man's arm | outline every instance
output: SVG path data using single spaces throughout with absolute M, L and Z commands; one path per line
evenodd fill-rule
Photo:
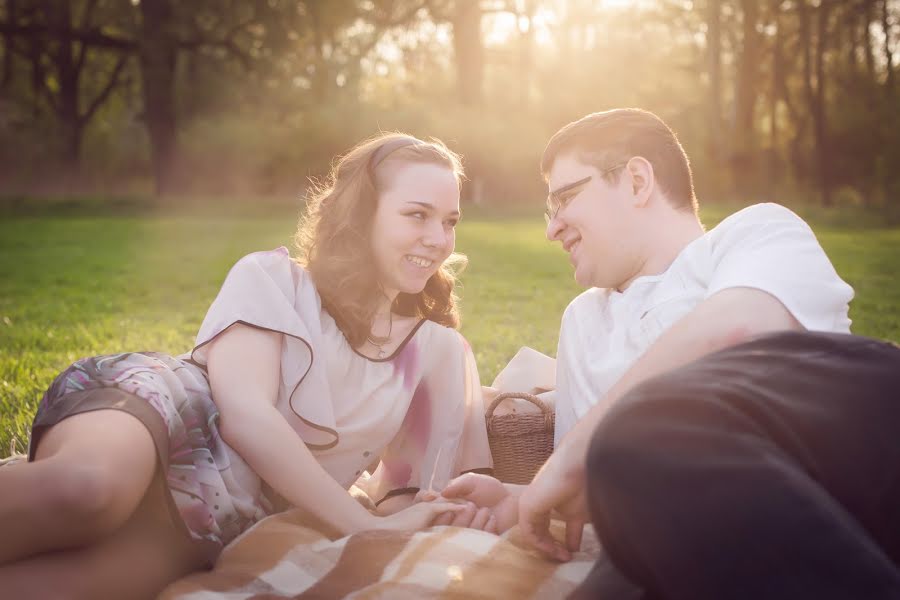
M 563 439 L 561 446 L 573 443 L 570 438 L 590 437 L 608 408 L 629 390 L 641 382 L 684 365 L 706 355 L 746 341 L 755 336 L 778 331 L 803 329 L 801 325 L 780 301 L 768 293 L 753 288 L 730 288 L 717 293 L 700 304 L 661 335 L 609 390 L 604 401 L 589 411 Z M 581 455 L 578 460 L 583 461 L 585 457 Z
M 752 288 L 729 288 L 719 292 L 704 301 L 660 336 L 609 390 L 604 400 L 587 413 L 563 439 L 554 453 L 520 497 L 519 508 L 519 523 L 527 539 L 550 556 L 566 560 L 579 545 L 582 526 L 589 519 L 584 499 L 584 463 L 593 432 L 609 408 L 634 386 L 648 379 L 684 365 L 708 354 L 748 340 L 762 334 L 785 330 L 803 329 L 801 325 L 780 301 L 768 293 Z M 554 508 L 567 520 L 567 550 L 549 536 L 549 515 Z

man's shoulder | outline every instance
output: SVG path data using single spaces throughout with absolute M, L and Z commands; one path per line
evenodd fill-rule
M 799 216 L 788 208 L 782 205 L 774 203 L 761 203 L 744 208 L 728 216 L 708 232 L 707 236 L 714 248 L 720 245 L 728 247 L 748 241 L 769 231 L 776 229 L 784 233 L 795 232 L 787 237 L 781 236 L 781 240 L 788 240 L 798 233 L 801 238 L 812 232 L 809 225 Z
M 761 203 L 746 207 L 733 213 L 724 219 L 710 231 L 710 234 L 725 232 L 730 229 L 744 225 L 761 224 L 781 221 L 804 222 L 798 215 L 785 206 L 775 203 Z
M 569 303 L 564 312 L 563 317 L 563 323 L 587 312 L 594 313 L 603 308 L 608 300 L 609 290 L 605 288 L 598 288 L 594 287 L 586 290 L 577 296 Z

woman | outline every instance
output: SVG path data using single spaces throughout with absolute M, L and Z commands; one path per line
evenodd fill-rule
M 0 468 L 0 589 L 14 597 L 151 597 L 172 580 L 212 563 L 224 545 L 261 518 L 286 505 L 299 507 L 342 535 L 368 529 L 415 529 L 427 526 L 437 517 L 472 510 L 443 500 L 413 504 L 414 492 L 441 486 L 461 472 L 490 466 L 477 373 L 467 342 L 453 329 L 458 323 L 451 272 L 462 170 L 458 157 L 443 145 L 393 133 L 362 143 L 337 162 L 327 184 L 313 191 L 296 237 L 300 256 L 293 261 L 285 248 L 247 255 L 232 268 L 201 326 L 193 351 L 178 358 L 146 352 L 89 358 L 76 362 L 55 380 L 40 403 L 33 427 L 28 461 Z M 376 514 L 367 510 L 346 491 L 355 483 L 380 505 Z M 473 526 L 492 528 L 486 512 L 480 512 Z M 369 479 L 362 474 L 373 463 L 378 465 Z

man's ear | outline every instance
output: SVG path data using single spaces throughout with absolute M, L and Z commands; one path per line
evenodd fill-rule
M 629 175 L 631 182 L 631 188 L 634 200 L 636 206 L 642 207 L 647 205 L 655 187 L 655 176 L 652 164 L 644 158 L 639 156 L 635 156 L 628 161 L 625 168 Z

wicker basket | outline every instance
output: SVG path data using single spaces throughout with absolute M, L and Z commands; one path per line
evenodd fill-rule
M 519 484 L 528 484 L 553 451 L 554 425 L 554 410 L 532 394 L 516 392 L 498 394 L 488 408 L 485 415 L 489 441 L 494 463 L 494 475 L 503 482 Z M 504 399 L 519 398 L 527 400 L 540 408 L 541 413 L 521 413 L 493 416 L 494 410 Z

